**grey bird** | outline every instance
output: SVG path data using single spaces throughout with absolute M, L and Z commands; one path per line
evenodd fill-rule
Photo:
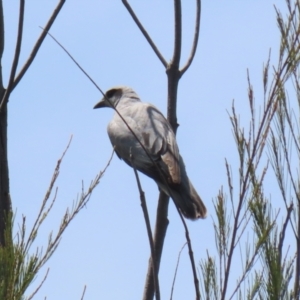
M 206 217 L 206 207 L 197 193 L 187 175 L 184 163 L 179 151 L 175 136 L 170 124 L 160 111 L 154 106 L 150 104 L 141 102 L 138 96 L 131 88 L 124 86 L 118 86 L 108 90 L 102 100 L 95 105 L 94 108 L 115 107 L 136 135 L 139 140 L 139 142 L 116 112 L 107 127 L 109 138 L 119 158 L 124 160 L 129 166 L 133 167 L 151 178 L 156 182 L 160 190 L 170 196 L 185 217 L 193 220 Z M 148 153 L 147 155 L 140 143 L 144 146 Z

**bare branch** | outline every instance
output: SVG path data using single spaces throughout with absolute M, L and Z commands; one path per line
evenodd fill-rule
M 163 179 L 165 177 L 161 170 L 151 156 L 145 147 L 137 136 L 133 130 L 129 125 L 121 114 L 114 105 L 112 105 L 111 101 L 97 84 L 91 77 L 76 60 L 70 53 L 53 35 L 48 32 L 46 33 L 60 46 L 71 59 L 77 66 L 88 78 L 101 93 L 111 105 L 111 106 L 115 111 L 135 138 L 138 142 L 150 160 L 160 173 Z M 46 30 L 42 28 L 41 26 L 42 30 Z
M 195 32 L 194 40 L 191 53 L 186 66 L 182 69 L 182 74 L 179 70 L 179 66 L 181 53 L 182 20 L 181 15 L 181 0 L 174 0 L 175 29 L 175 33 L 173 57 L 170 64 L 168 64 L 159 51 L 147 32 L 142 25 L 127 1 L 128 0 L 122 0 L 122 2 L 139 28 L 158 57 L 165 67 L 168 79 L 168 120 L 170 123 L 175 134 L 178 126 L 177 121 L 177 115 L 176 111 L 178 83 L 181 76 L 188 68 L 192 62 L 196 49 L 199 34 L 200 12 L 200 0 L 197 0 L 197 22 Z M 157 210 L 157 216 L 155 228 L 154 243 L 156 258 L 157 262 L 156 266 L 159 271 L 160 260 L 164 242 L 164 240 L 168 224 L 168 213 L 169 197 L 162 192 L 160 192 Z M 148 271 L 145 286 L 143 299 L 148 300 L 153 299 L 154 291 L 154 282 L 152 264 L 152 259 L 150 256 Z M 195 282 L 198 276 L 195 277 L 196 272 L 194 272 Z M 196 293 L 200 298 L 200 292 Z M 197 284 L 195 283 L 196 291 L 197 289 Z M 166 178 L 163 175 L 162 178 Z M 158 168 L 160 172 L 162 171 Z
M 122 2 L 128 11 L 138 27 L 139 28 L 146 39 L 157 56 L 164 66 L 166 69 L 168 65 L 168 64 L 160 52 L 155 44 L 152 40 L 148 33 L 143 26 L 137 17 L 127 0 L 122 0 Z
M 13 61 L 9 80 L 7 88 L 1 101 L 0 108 L 0 112 L 2 108 L 8 101 L 9 96 L 13 88 L 13 83 L 17 68 L 20 55 L 22 41 L 23 29 L 24 18 L 25 4 L 25 0 L 20 0 L 19 19 L 18 30 L 16 47 Z
M 181 54 L 182 34 L 182 27 L 181 8 L 181 0 L 174 0 L 174 15 L 175 29 L 174 46 L 173 59 L 172 57 L 171 65 L 173 65 L 178 71 L 179 67 L 180 60 Z
M 283 243 L 285 238 L 285 234 L 287 226 L 290 221 L 291 214 L 294 209 L 293 203 L 291 203 L 289 207 L 287 209 L 287 214 L 284 223 L 282 227 L 282 229 L 280 233 L 278 246 L 278 250 L 280 258 L 281 261 L 282 253 Z
M 168 217 L 168 210 L 169 198 L 164 192 L 160 192 L 158 204 L 157 209 L 157 213 L 155 229 L 154 236 L 154 244 L 157 263 L 156 262 L 157 272 L 159 269 L 164 242 L 165 237 L 167 229 L 169 222 Z M 152 265 L 152 257 L 150 257 L 148 267 L 145 285 L 144 291 L 143 300 L 148 300 L 153 299 L 154 291 L 154 285 Z
M 72 135 L 62 155 L 58 161 L 51 179 L 49 187 L 44 198 L 37 217 L 29 235 L 28 241 L 27 242 L 24 248 L 24 252 L 27 252 L 27 250 L 30 246 L 31 245 L 38 230 L 43 221 L 43 217 L 42 216 L 45 211 L 45 207 L 47 203 L 52 191 L 57 178 L 58 178 L 60 167 L 61 164 L 65 155 L 69 148 L 72 141 Z M 54 196 L 52 202 L 47 210 L 46 215 L 47 215 L 53 206 L 54 203 L 56 199 L 57 189 Z
M 10 196 L 9 191 L 9 175 L 8 168 L 7 145 L 7 104 L 1 112 L 0 110 L 0 154 L 1 158 L 0 163 L 0 219 L 0 247 L 3 247 L 7 244 L 11 243 L 12 235 L 8 235 L 7 227 L 9 229 L 9 224 L 8 217 L 11 213 L 12 208 Z M 4 25 L 3 4 L 1 0 L 0 5 L 0 59 L 1 61 L 2 57 L 4 49 Z M 1 70 L 0 73 L 0 94 L 2 99 L 5 92 L 3 85 L 3 75 Z M 2 67 L 0 60 L 0 69 Z
M 28 59 L 19 73 L 15 79 L 13 83 L 12 90 L 15 88 L 22 78 L 26 72 L 33 61 L 39 49 L 45 38 L 47 33 L 50 29 L 54 22 L 61 9 L 65 2 L 65 0 L 60 0 L 57 6 L 54 10 L 48 22 L 45 27 L 45 29 L 41 34 L 39 38 L 33 48 L 31 53 L 30 54 Z
M 45 275 L 43 279 L 39 285 L 29 297 L 27 300 L 31 300 L 36 294 L 40 289 L 44 283 L 47 278 L 49 272 L 49 268 L 48 268 Z
M 296 245 L 297 249 L 296 254 L 296 262 L 295 279 L 294 288 L 294 292 L 296 299 L 299 299 L 300 291 L 300 252 L 300 240 L 299 236 L 300 228 L 300 218 L 299 214 L 300 210 L 299 203 L 298 201 L 298 210 L 297 208 L 298 218 L 297 227 L 298 231 L 298 235 L 296 238 Z M 284 238 L 283 236 L 282 238 Z
M 183 224 L 184 225 L 186 238 L 189 251 L 189 255 L 192 268 L 193 276 L 194 280 L 194 284 L 196 295 L 196 300 L 200 300 L 201 297 L 199 287 L 199 281 L 197 275 L 195 263 L 194 258 L 193 251 L 190 238 L 189 235 L 189 231 L 185 221 L 180 211 L 176 206 L 177 209 Z
M 140 195 L 141 205 L 143 212 L 146 225 L 149 242 L 151 251 L 152 271 L 153 271 L 154 282 L 156 299 L 160 300 L 160 293 L 158 276 L 158 272 L 157 265 L 156 267 L 157 262 L 154 245 L 153 241 L 153 237 L 150 222 L 147 207 L 144 191 L 142 189 L 137 170 L 136 169 L 133 160 L 132 163 Z M 132 160 L 135 158 L 131 159 Z
M 4 50 L 4 35 L 5 37 L 4 30 L 4 23 L 3 8 L 3 4 L 1 1 L 0 8 L 0 65 L 1 67 L 1 63 Z M 2 82 L 2 72 L 0 72 L 0 79 L 1 89 L 3 89 Z
M 66 48 L 55 38 L 52 34 L 42 27 L 40 25 L 40 28 L 54 40 L 64 51 L 76 65 L 86 76 L 94 85 L 100 92 L 105 98 L 105 94 L 102 90 L 92 78 L 76 60 Z M 109 98 L 108 100 L 107 98 L 108 102 L 110 102 Z
M 185 243 L 182 247 L 180 251 L 179 252 L 176 266 L 173 280 L 171 292 L 170 300 L 172 300 L 173 294 L 175 283 L 177 273 L 180 260 L 181 254 L 183 250 L 187 243 Z
M 47 248 L 44 254 L 39 255 L 39 261 L 34 269 L 38 270 L 44 265 L 54 252 L 58 246 L 63 233 L 66 229 L 70 223 L 81 210 L 89 201 L 92 193 L 95 188 L 99 183 L 103 175 L 106 171 L 113 157 L 114 151 L 112 153 L 106 165 L 103 170 L 99 172 L 90 184 L 89 188 L 85 191 L 82 183 L 82 191 L 80 196 L 78 200 L 74 203 L 71 211 L 69 211 L 69 207 L 66 211 L 64 215 L 60 226 L 56 236 L 52 240 L 52 233 L 50 234 L 48 242 Z
M 200 26 L 201 10 L 201 0 L 196 0 L 196 16 L 195 29 L 193 43 L 190 55 L 188 59 L 186 64 L 180 71 L 181 77 L 190 66 L 194 58 L 196 51 L 198 43 L 199 34 L 200 30 Z
M 81 299 L 82 300 L 84 299 L 84 297 L 86 290 L 86 286 L 85 284 L 83 291 Z

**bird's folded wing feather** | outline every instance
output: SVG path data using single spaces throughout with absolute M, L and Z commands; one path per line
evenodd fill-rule
M 179 152 L 174 133 L 169 123 L 160 111 L 152 105 L 147 103 L 138 102 L 133 105 L 125 107 L 119 111 L 123 116 L 128 124 L 136 134 L 147 150 L 152 159 L 156 161 L 161 159 L 161 165 L 163 173 L 167 173 L 168 179 L 175 184 L 179 184 L 181 180 L 179 161 Z M 135 157 L 136 167 L 141 170 L 143 169 L 147 175 L 147 164 L 152 163 L 147 156 L 139 146 L 137 142 L 121 119 L 116 114 L 108 127 L 108 134 L 118 156 L 131 165 L 128 148 L 132 147 L 132 151 L 139 148 L 140 154 Z
M 154 107 L 149 105 L 148 110 L 151 109 L 151 113 L 148 112 L 152 123 L 151 126 L 154 130 L 154 134 L 156 134 L 157 140 L 162 141 L 159 143 L 160 147 L 159 151 L 157 151 L 161 158 L 163 163 L 167 166 L 169 178 L 174 184 L 179 184 L 181 180 L 179 161 L 179 151 L 174 133 L 169 123 L 159 110 Z
M 179 152 L 177 144 L 173 132 L 171 133 L 173 134 L 169 134 L 166 139 L 167 145 L 167 149 L 165 153 L 161 155 L 162 161 L 168 166 L 169 174 L 171 179 L 174 184 L 179 184 L 181 180 L 179 162 Z

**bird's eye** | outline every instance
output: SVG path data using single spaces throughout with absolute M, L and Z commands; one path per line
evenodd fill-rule
M 112 89 L 108 91 L 107 90 L 106 95 L 108 98 L 112 98 L 116 92 L 117 90 L 116 89 Z

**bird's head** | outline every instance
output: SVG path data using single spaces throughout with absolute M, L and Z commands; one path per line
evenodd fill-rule
M 117 107 L 118 104 L 121 99 L 125 96 L 127 97 L 125 98 L 134 98 L 132 99 L 138 98 L 136 94 L 131 88 L 124 86 L 117 86 L 119 87 L 114 87 L 110 89 L 106 92 L 104 97 L 94 106 L 94 109 L 98 108 L 109 107 L 114 108 L 112 107 Z

